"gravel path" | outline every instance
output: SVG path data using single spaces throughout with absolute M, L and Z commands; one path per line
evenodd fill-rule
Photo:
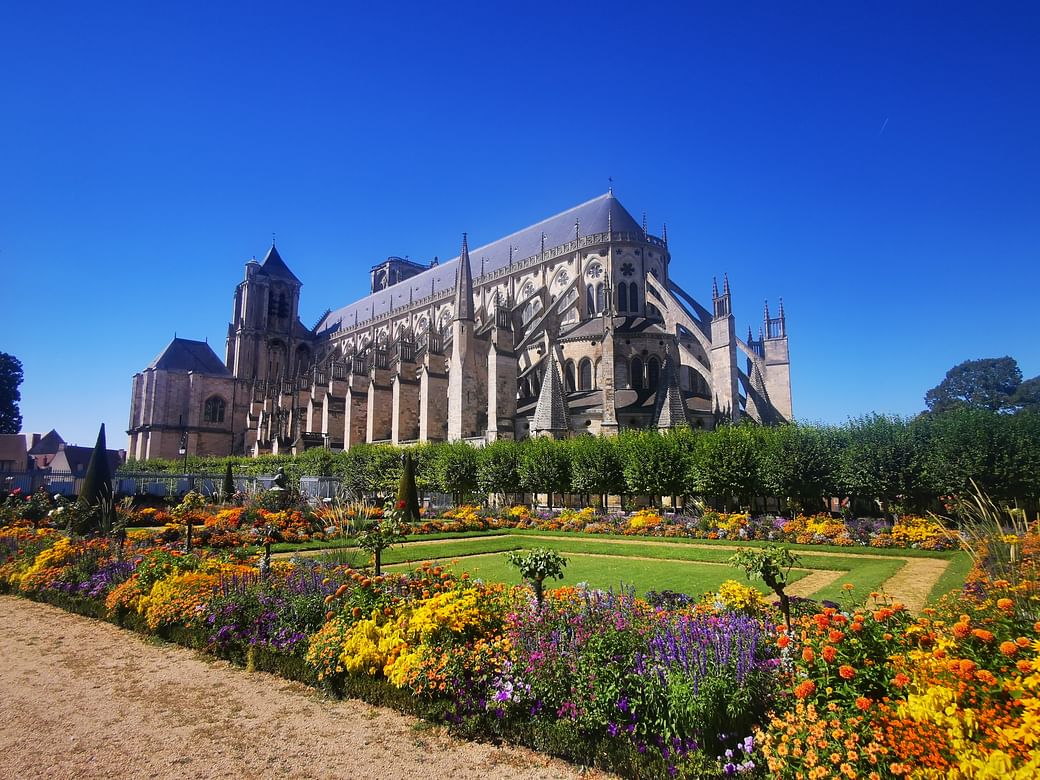
M 0 778 L 331 778 L 470 778 L 483 780 L 517 778 L 609 778 L 602 772 L 581 773 L 577 768 L 524 749 L 466 742 L 451 738 L 441 729 L 392 711 L 351 700 L 331 701 L 305 686 L 262 673 L 247 672 L 180 647 L 153 643 L 132 632 L 15 597 L 0 595 Z

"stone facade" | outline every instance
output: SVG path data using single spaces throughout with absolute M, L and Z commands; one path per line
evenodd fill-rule
M 765 424 L 792 419 L 788 339 L 782 301 L 776 318 L 766 311 L 758 339 L 737 337 L 728 277 L 707 309 L 671 281 L 667 232 L 654 237 L 609 193 L 472 251 L 465 235 L 459 258 L 425 265 L 394 257 L 371 268 L 371 296 L 324 315 L 312 329 L 298 320 L 301 285 L 273 246 L 262 262 L 249 261 L 236 292 L 223 363 L 203 343 L 177 339 L 133 381 L 130 430 L 130 457 L 174 457 L 185 436 L 190 453 L 209 454 L 283 452 L 323 446 L 341 450 L 362 442 L 469 441 L 474 443 L 536 435 L 613 434 L 624 428 L 709 427 L 746 416 Z M 217 401 L 223 402 L 224 416 L 217 422 Z

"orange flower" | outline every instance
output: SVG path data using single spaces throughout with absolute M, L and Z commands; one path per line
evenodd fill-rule
M 794 695 L 800 699 L 804 699 L 814 694 L 816 690 L 816 684 L 810 680 L 806 680 L 799 684 L 794 690 Z
M 844 638 L 844 634 L 840 631 L 835 630 L 831 630 L 828 635 L 828 640 L 833 643 L 838 643 Z
M 902 688 L 906 686 L 909 682 L 909 678 L 906 674 L 902 673 L 898 673 L 892 680 L 893 684 L 898 688 Z
M 1018 645 L 1010 641 L 1005 641 L 1000 644 L 999 649 L 1002 654 L 1007 657 L 1012 657 L 1018 652 Z
M 1010 582 L 1004 579 L 999 579 L 993 582 L 993 587 L 1004 588 L 1009 587 Z
M 979 640 L 987 643 L 993 641 L 994 635 L 990 631 L 983 629 L 973 629 L 972 634 Z
M 834 661 L 837 656 L 837 650 L 832 646 L 828 645 L 823 647 L 822 651 L 822 655 L 825 661 L 829 663 Z
M 847 665 L 842 665 L 839 669 L 839 674 L 842 678 L 846 680 L 850 680 L 854 677 L 856 673 L 855 669 L 851 666 L 846 664 Z
M 790 638 L 786 635 L 782 635 L 777 638 L 777 645 L 782 649 L 788 647 L 790 643 Z
M 1025 637 L 1018 637 L 1015 642 L 1019 648 L 1027 648 L 1031 645 L 1031 641 Z
M 815 655 L 814 651 L 812 647 L 807 646 L 803 648 L 802 654 L 802 658 L 804 662 L 808 663 L 812 663 L 815 659 Z
M 861 696 L 855 700 L 855 705 L 859 710 L 864 711 L 868 710 L 872 705 L 871 699 Z
M 1017 670 L 1022 674 L 1029 674 L 1032 670 L 1032 664 L 1030 661 L 1022 659 L 1017 662 L 1016 665 Z
M 1014 606 L 1013 600 L 1008 598 L 1000 598 L 997 602 L 997 607 L 1002 610 L 1009 611 L 1013 610 Z
M 952 631 L 955 637 L 959 639 L 965 639 L 969 634 L 971 630 L 967 621 L 958 621 L 953 627 Z
M 987 685 L 992 685 L 997 682 L 996 678 L 990 671 L 983 669 L 975 671 L 975 678 Z

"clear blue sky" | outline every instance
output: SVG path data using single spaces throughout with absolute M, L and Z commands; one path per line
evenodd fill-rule
M 1028 377 L 1040 373 L 1036 309 L 1040 254 L 1040 13 L 1035 3 L 844 3 L 790 4 L 497 4 L 192 3 L 156 4 L 8 3 L 0 14 L 5 43 L 0 50 L 0 348 L 24 361 L 22 412 L 26 431 L 57 428 L 68 441 L 91 444 L 99 422 L 107 422 L 111 444 L 125 447 L 131 380 L 175 335 L 209 340 L 221 358 L 234 289 L 250 256 L 262 256 L 276 231 L 279 251 L 304 284 L 301 311 L 305 324 L 366 292 L 368 267 L 393 253 L 421 260 L 455 256 L 463 230 L 478 245 L 602 193 L 612 175 L 617 196 L 638 220 L 645 209 L 653 233 L 667 221 L 674 277 L 702 301 L 709 297 L 712 275 L 729 272 L 740 332 L 760 325 L 763 300 L 783 296 L 788 316 L 795 414 L 802 419 L 837 422 L 870 411 L 913 414 L 948 368 L 964 359 L 1011 354 Z

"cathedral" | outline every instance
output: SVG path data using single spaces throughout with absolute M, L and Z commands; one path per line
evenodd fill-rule
M 343 450 L 363 442 L 403 444 L 460 440 L 479 445 L 500 438 L 612 434 L 627 428 L 708 427 L 746 417 L 766 425 L 792 419 L 788 340 L 782 299 L 773 317 L 767 303 L 758 336 L 738 337 L 728 279 L 713 281 L 711 307 L 705 307 L 671 280 L 667 228 L 655 237 L 609 193 L 472 250 L 464 233 L 458 258 L 421 264 L 393 256 L 371 268 L 371 295 L 327 313 L 311 328 L 299 320 L 301 284 L 273 244 L 262 261 L 250 260 L 236 289 L 223 362 L 205 342 L 176 338 L 133 380 L 128 458 L 297 452 L 314 446 Z

